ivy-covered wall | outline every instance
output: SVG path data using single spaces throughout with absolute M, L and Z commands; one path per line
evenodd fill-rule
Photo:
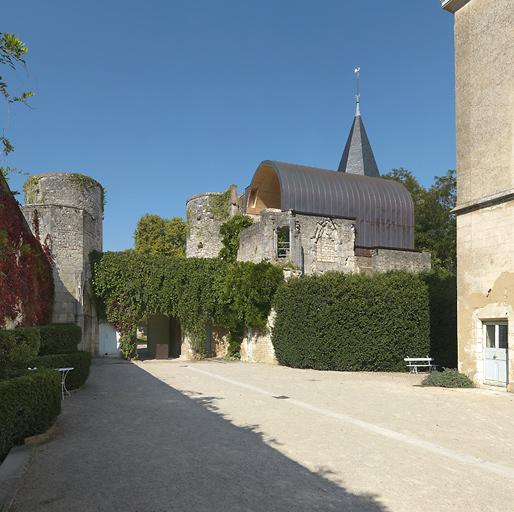
M 0 175 L 0 327 L 9 327 L 15 325 L 37 325 L 49 323 L 51 320 L 54 292 L 50 251 L 48 247 L 42 246 L 39 240 L 32 233 L 26 222 L 17 202 L 4 178 Z M 33 222 L 37 228 L 38 221 L 37 213 Z
M 138 254 L 134 251 L 98 253 L 92 256 L 92 276 L 91 283 L 97 302 L 97 306 L 104 317 L 123 333 L 130 333 L 152 316 L 161 314 L 178 319 L 182 328 L 193 341 L 195 350 L 200 353 L 204 350 L 206 328 L 221 327 L 230 332 L 230 336 L 236 343 L 241 341 L 245 328 L 265 329 L 273 298 L 277 289 L 283 281 L 282 269 L 267 263 L 235 263 L 223 261 L 218 258 L 176 258 L 167 256 Z

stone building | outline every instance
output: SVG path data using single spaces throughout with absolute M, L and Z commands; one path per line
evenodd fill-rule
M 193 197 L 187 202 L 188 228 L 186 256 L 216 257 L 222 247 L 219 229 L 224 219 L 214 213 L 213 202 L 228 216 L 237 212 L 246 214 L 253 218 L 254 224 L 241 232 L 238 261 L 268 261 L 293 267 L 305 274 L 322 273 L 328 271 L 355 272 L 370 272 L 394 270 L 420 271 L 430 269 L 430 255 L 416 251 L 414 245 L 414 211 L 412 199 L 404 186 L 394 181 L 381 178 L 363 122 L 358 97 L 356 112 L 337 172 L 274 161 L 264 161 L 260 164 L 244 194 L 237 199 L 234 187 L 224 194 L 205 194 Z
M 25 205 L 21 206 L 25 217 L 33 233 L 50 248 L 53 261 L 55 296 L 52 321 L 56 323 L 75 323 L 82 328 L 82 340 L 80 348 L 98 354 L 99 340 L 99 324 L 89 283 L 90 273 L 89 255 L 93 251 L 102 251 L 103 192 L 101 185 L 91 178 L 79 174 L 59 173 L 37 175 L 29 178 L 25 186 Z
M 514 0 L 446 0 L 442 2 L 444 9 L 454 14 L 455 43 L 457 164 L 457 256 L 459 369 L 473 377 L 477 384 L 499 386 L 514 392 Z

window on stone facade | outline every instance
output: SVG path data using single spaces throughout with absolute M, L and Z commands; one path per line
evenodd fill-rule
M 290 254 L 290 231 L 289 226 L 283 226 L 276 229 L 276 236 L 277 244 L 276 242 L 277 252 L 277 257 L 281 259 L 285 259 L 289 258 Z

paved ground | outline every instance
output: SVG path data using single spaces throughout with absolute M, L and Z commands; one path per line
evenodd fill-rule
M 420 377 L 405 375 L 320 372 L 251 364 L 208 361 L 195 363 L 176 361 L 147 361 L 136 364 L 110 360 L 96 360 L 86 387 L 66 400 L 54 440 L 36 449 L 24 484 L 17 497 L 14 511 L 192 511 L 196 512 L 295 511 L 503 511 L 514 510 L 514 395 L 480 390 L 449 390 L 418 387 Z

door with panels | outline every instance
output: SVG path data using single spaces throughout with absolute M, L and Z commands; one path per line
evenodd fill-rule
M 492 385 L 503 386 L 507 386 L 508 367 L 508 323 L 504 321 L 488 321 L 483 323 L 485 345 L 484 350 L 484 383 Z

